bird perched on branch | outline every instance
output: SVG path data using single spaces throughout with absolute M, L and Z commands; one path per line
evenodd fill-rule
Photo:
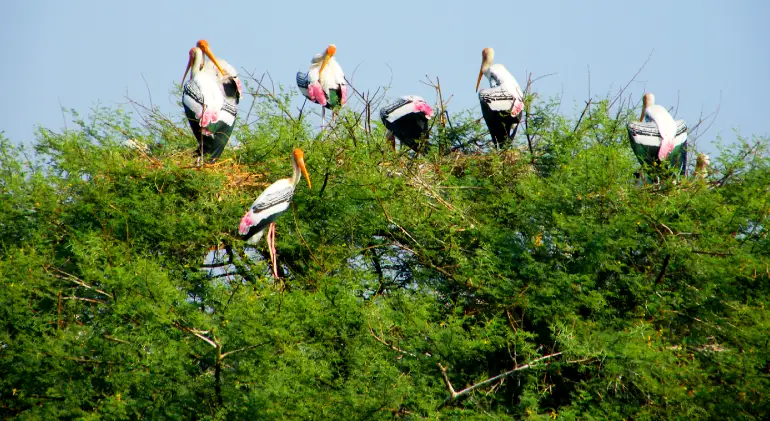
M 237 111 L 237 107 L 241 93 L 241 83 L 234 68 L 223 60 L 218 60 L 212 52 L 206 40 L 200 40 L 195 47 L 189 51 L 189 58 L 183 79 L 183 92 L 182 101 L 186 116 L 198 144 L 197 152 L 199 156 L 199 162 L 205 156 L 209 157 L 210 162 L 216 161 L 222 153 L 228 142 L 233 129 Z M 191 74 L 190 80 L 184 82 L 189 70 Z M 204 63 L 203 58 L 204 53 L 208 58 L 209 62 Z
M 496 147 L 500 147 L 513 140 L 522 117 L 524 105 L 524 95 L 517 81 L 503 65 L 494 63 L 494 49 L 485 47 L 482 52 L 482 62 L 476 85 L 483 116 Z M 483 76 L 487 76 L 491 87 L 479 91 L 479 86 Z
M 627 127 L 632 148 L 640 163 L 648 167 L 648 172 L 653 171 L 649 175 L 654 177 L 660 175 L 660 171 L 667 171 L 666 166 L 661 164 L 666 163 L 671 167 L 675 168 L 680 175 L 684 175 L 686 170 L 687 147 L 687 127 L 684 120 L 675 121 L 665 108 L 655 103 L 655 99 L 653 93 L 646 93 L 643 98 L 643 106 L 639 122 L 630 122 Z
M 293 152 L 292 156 L 293 172 L 291 177 L 279 180 L 272 184 L 258 196 L 241 220 L 239 227 L 239 233 L 248 244 L 257 244 L 264 234 L 265 229 L 268 228 L 267 242 L 274 276 L 278 279 L 275 243 L 275 220 L 281 215 L 288 210 L 297 185 L 302 175 L 304 175 L 309 188 L 313 188 L 305 165 L 303 150 L 296 148 Z
M 387 137 L 391 142 L 391 146 L 395 151 L 395 138 L 398 138 L 400 142 L 418 153 L 422 153 L 427 145 L 428 125 L 428 120 L 432 118 L 433 114 L 433 110 L 425 101 L 422 97 L 409 95 L 399 98 L 399 100 L 381 109 L 380 114 L 383 123 L 388 131 Z
M 311 101 L 331 110 L 336 110 L 343 106 L 347 101 L 348 89 L 344 74 L 341 67 L 336 60 L 334 56 L 337 50 L 335 44 L 331 44 L 320 54 L 315 55 L 311 61 L 311 65 L 307 73 L 299 71 L 296 76 L 297 85 L 302 94 Z

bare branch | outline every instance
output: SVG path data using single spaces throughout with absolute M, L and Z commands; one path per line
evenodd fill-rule
M 620 90 L 615 98 L 609 103 L 608 109 L 612 107 L 623 94 L 630 84 L 634 82 L 636 78 L 642 71 L 644 69 L 654 53 L 654 48 L 650 53 L 645 61 L 628 83 Z
M 417 357 L 417 355 L 399 348 L 392 344 L 378 337 L 370 326 L 369 325 L 369 330 L 371 335 L 379 342 L 393 350 L 398 352 L 402 354 L 414 357 Z
M 459 391 L 455 391 L 446 373 L 447 369 L 439 363 L 438 364 L 441 370 L 444 381 L 451 395 L 438 407 L 441 408 L 467 394 L 479 388 L 511 375 L 517 372 L 534 367 L 537 363 L 563 354 L 563 352 L 558 352 L 535 359 L 524 365 L 522 365 L 493 377 L 489 378 Z
M 84 281 L 80 279 L 73 275 L 51 266 L 44 266 L 44 270 L 48 273 L 57 278 L 69 281 L 87 289 L 94 291 L 107 297 L 111 299 L 115 299 L 112 295 L 100 289 L 93 287 L 89 285 Z M 53 269 L 60 274 L 51 274 L 47 269 Z
M 234 350 L 223 353 L 220 355 L 219 359 L 222 360 L 228 356 L 233 354 L 250 350 L 257 348 L 270 343 L 271 342 L 265 342 L 255 345 L 249 346 Z
M 186 327 L 182 325 L 175 321 L 173 326 L 185 332 L 190 333 L 196 336 L 210 345 L 215 348 L 219 348 L 219 344 L 213 340 L 203 335 L 209 333 L 209 331 L 204 331 Z

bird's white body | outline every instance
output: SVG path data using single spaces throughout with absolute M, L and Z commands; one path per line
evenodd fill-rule
M 483 71 L 484 76 L 489 80 L 490 88 L 479 90 L 479 97 L 482 101 L 485 97 L 495 99 L 488 102 L 489 106 L 492 111 L 511 111 L 513 115 L 518 115 L 523 105 L 524 94 L 516 80 L 510 72 L 506 69 L 504 65 L 495 63 L 491 65 Z M 517 106 L 522 103 L 521 107 Z
M 213 113 L 218 121 L 220 117 L 225 119 L 229 116 L 232 121 L 226 123 L 231 124 L 235 120 L 227 114 L 229 113 L 221 113 L 225 99 L 222 89 L 215 72 L 204 71 L 205 65 L 201 64 L 203 59 L 201 50 L 196 48 L 194 63 L 192 67 L 192 72 L 191 79 L 184 83 L 184 87 L 182 101 L 184 105 L 194 112 L 197 118 L 202 119 L 204 112 Z M 200 124 L 204 127 L 208 124 Z
M 300 149 L 295 149 L 292 156 L 293 172 L 291 177 L 278 180 L 261 193 L 248 210 L 241 220 L 239 227 L 239 232 L 247 243 L 252 244 L 258 243 L 264 235 L 265 229 L 269 229 L 267 240 L 274 277 L 278 278 L 275 242 L 275 220 L 282 214 L 288 210 L 300 178 L 303 173 L 311 189 L 311 182 L 304 161 L 304 152 Z
M 325 94 L 328 96 L 330 90 L 335 90 L 346 84 L 346 83 L 343 71 L 341 67 L 334 57 L 330 57 L 325 68 L 324 67 L 323 77 L 319 77 L 319 73 L 324 57 L 322 54 L 315 55 L 311 61 L 311 66 L 308 71 L 308 82 L 311 84 L 315 82 L 319 82 Z
M 247 235 L 252 226 L 263 227 L 257 233 L 247 239 L 247 243 L 252 244 L 256 244 L 261 240 L 268 225 L 273 222 L 282 214 L 288 210 L 299 178 L 295 181 L 290 178 L 284 178 L 270 185 L 267 189 L 263 191 L 253 203 L 242 220 L 239 229 L 240 235 Z
M 238 76 L 237 70 L 230 64 L 226 60 L 219 58 L 216 59 L 222 68 L 229 76 L 236 77 Z M 212 73 L 214 74 L 220 79 L 226 78 L 220 74 L 218 70 L 214 64 L 211 60 L 206 60 L 203 66 L 202 71 Z
M 330 109 L 335 110 L 346 103 L 347 99 L 347 84 L 341 67 L 335 58 L 336 48 L 332 43 L 323 53 L 315 55 L 311 60 L 311 64 L 307 73 L 301 72 L 297 72 L 296 81 L 301 93 L 309 100 Z
M 650 93 L 646 93 L 644 98 L 644 102 L 642 120 L 646 122 L 654 122 L 657 126 L 661 139 L 659 155 L 658 157 L 661 161 L 665 159 L 674 147 L 674 145 L 677 129 L 677 125 L 673 118 L 663 106 L 655 104 L 654 95 Z

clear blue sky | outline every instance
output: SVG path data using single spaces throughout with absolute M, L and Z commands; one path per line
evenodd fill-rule
M 734 138 L 733 127 L 745 135 L 770 133 L 770 120 L 765 115 L 770 87 L 770 24 L 770 1 L 532 1 L 473 2 L 469 1 L 342 1 L 337 3 L 318 1 L 164 1 L 27 0 L 8 2 L 0 16 L 4 60 L 0 70 L 0 129 L 17 144 L 30 142 L 35 124 L 58 130 L 63 124 L 59 104 L 86 112 L 97 101 L 107 105 L 122 103 L 126 94 L 147 101 L 145 78 L 154 102 L 169 113 L 177 112 L 177 95 L 170 93 L 174 82 L 180 82 L 189 50 L 199 38 L 208 39 L 215 54 L 240 68 L 270 72 L 277 81 L 293 88 L 295 71 L 306 68 L 311 57 L 330 43 L 338 45 L 337 59 L 349 76 L 358 65 L 353 84 L 364 91 L 388 83 L 393 72 L 391 95 L 417 94 L 433 100 L 433 91 L 419 82 L 425 75 L 440 76 L 444 92 L 453 94 L 450 111 L 479 106 L 474 87 L 484 46 L 495 47 L 496 61 L 505 64 L 523 86 L 528 71 L 536 76 L 556 72 L 535 87 L 544 96 L 563 95 L 562 112 L 573 113 L 588 96 L 588 69 L 590 65 L 592 94 L 604 94 L 627 83 L 653 49 L 652 59 L 629 90 L 639 96 L 647 89 L 666 107 L 680 102 L 679 117 L 694 123 L 701 112 L 715 109 L 721 97 L 721 113 L 709 133 L 699 141 L 699 148 L 714 152 L 709 143 L 721 134 L 726 142 Z

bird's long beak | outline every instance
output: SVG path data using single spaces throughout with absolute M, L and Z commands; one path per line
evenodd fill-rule
M 195 57 L 194 53 L 194 49 L 193 48 L 190 52 L 188 61 L 181 84 L 184 85 L 185 79 L 188 73 L 192 67 L 194 62 L 194 57 Z
M 321 66 L 319 70 L 319 79 L 321 79 L 323 70 L 324 70 L 327 65 L 329 61 L 334 55 L 336 52 L 336 48 L 334 45 L 330 45 L 326 50 L 325 52 L 323 61 Z
M 319 71 L 319 80 L 321 77 L 322 73 L 324 69 L 327 65 L 331 57 L 330 55 L 326 54 L 325 55 L 322 64 Z
M 643 122 L 647 106 L 647 102 L 646 99 L 644 99 L 640 117 L 639 120 L 639 122 Z
M 307 170 L 305 165 L 304 158 L 300 157 L 297 161 L 298 166 L 299 166 L 302 173 L 308 183 L 309 189 L 312 189 L 312 186 L 308 171 Z
M 228 74 L 224 71 L 211 51 L 207 44 L 205 44 L 201 45 L 199 42 L 199 47 L 203 52 L 212 62 L 215 65 L 222 76 L 227 76 Z
M 476 92 L 478 92 L 479 86 L 483 76 L 483 62 L 482 64 L 482 68 L 481 68 L 477 79 L 476 88 Z

